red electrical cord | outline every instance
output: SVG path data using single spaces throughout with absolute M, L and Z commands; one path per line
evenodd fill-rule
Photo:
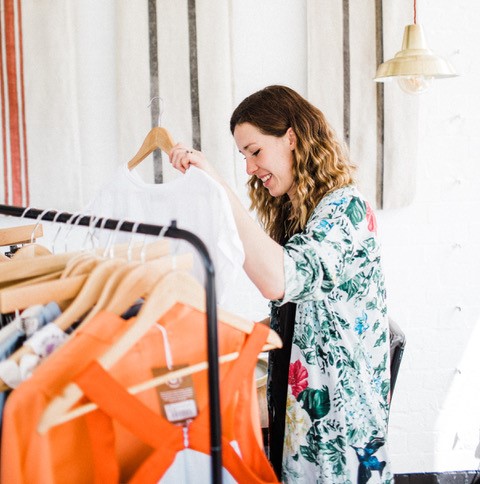
M 417 14 L 416 9 L 416 0 L 414 0 L 414 24 L 418 23 L 416 21 Z

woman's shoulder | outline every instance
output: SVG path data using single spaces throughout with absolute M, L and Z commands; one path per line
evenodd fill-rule
M 352 201 L 358 201 L 364 204 L 368 203 L 355 185 L 347 185 L 328 192 L 321 200 L 318 204 L 315 211 L 326 215 L 327 213 L 336 214 L 340 214 L 345 212 Z
M 325 219 L 335 220 L 336 219 L 341 220 L 347 218 L 356 227 L 364 219 L 369 217 L 373 212 L 368 202 L 355 185 L 349 185 L 332 190 L 326 194 L 318 204 L 311 216 L 308 225 L 318 223 L 318 220 Z

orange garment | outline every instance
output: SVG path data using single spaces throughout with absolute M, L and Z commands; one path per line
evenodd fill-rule
M 41 436 L 35 431 L 41 415 L 51 399 L 59 393 L 63 387 L 84 370 L 88 364 L 105 352 L 135 320 L 125 321 L 113 314 L 102 312 L 78 330 L 70 340 L 47 359 L 35 372 L 33 376 L 12 392 L 7 401 L 3 420 L 1 482 L 7 484 L 24 482 L 61 483 L 92 483 L 94 478 L 92 462 L 93 458 L 85 418 L 79 418 L 51 429 L 47 435 Z M 205 314 L 177 303 L 159 321 L 166 329 L 175 365 L 190 364 L 206 360 L 206 321 Z M 152 378 L 152 368 L 166 367 L 163 337 L 154 324 L 145 336 L 125 354 L 111 370 L 111 375 L 126 387 Z M 116 453 L 121 466 L 120 477 L 122 482 L 129 479 L 150 453 L 151 448 L 120 425 L 114 422 Z M 246 335 L 225 324 L 219 324 L 219 354 L 239 351 L 243 345 Z M 207 400 L 206 372 L 192 375 L 200 404 Z M 153 389 L 139 394 L 137 399 L 158 414 L 158 397 Z M 220 367 L 220 380 L 229 367 L 231 362 Z M 252 399 L 252 408 L 258 403 Z
M 133 433 L 139 436 L 154 449 L 150 456 L 142 464 L 130 482 L 139 484 L 156 483 L 168 469 L 170 476 L 176 482 L 192 482 L 209 476 L 210 462 L 205 460 L 201 469 L 188 464 L 177 462 L 172 466 L 177 453 L 185 450 L 186 437 L 188 449 L 206 454 L 210 454 L 209 443 L 210 432 L 209 421 L 209 407 L 205 403 L 198 414 L 186 427 L 172 424 L 143 405 L 112 378 L 98 363 L 94 362 L 75 380 L 88 397 L 98 405 L 100 409 L 89 415 L 88 420 L 95 456 L 95 482 L 118 482 L 119 472 L 115 459 L 113 428 L 111 418 L 115 418 Z M 258 355 L 267 338 L 269 328 L 258 324 L 244 346 L 239 357 L 229 369 L 221 384 L 221 405 L 222 427 L 230 428 L 235 427 L 235 436 L 242 459 L 237 453 L 226 438 L 222 437 L 222 463 L 224 468 L 230 472 L 237 483 L 255 483 L 278 482 L 274 473 L 254 435 L 249 405 L 251 394 L 251 384 Z M 232 404 L 235 408 L 233 414 L 227 411 Z M 226 415 L 231 417 L 232 422 L 227 422 Z M 113 393 L 116 399 L 110 398 Z
M 54 462 L 62 457 L 52 452 L 52 442 L 56 443 L 55 447 L 74 449 L 79 460 L 87 460 L 90 456 L 88 442 L 82 436 L 82 429 L 85 433 L 84 421 L 79 420 L 54 428 L 46 435 L 40 435 L 35 431 L 40 418 L 48 403 L 55 397 L 77 372 L 81 371 L 93 360 L 105 352 L 116 339 L 116 334 L 121 335 L 135 320 L 126 321 L 116 315 L 103 312 L 80 328 L 77 333 L 38 367 L 31 378 L 25 381 L 9 395 L 4 410 L 3 419 L 0 478 L 2 484 L 30 483 L 41 482 L 49 483 L 60 482 L 68 482 L 67 476 L 72 475 L 74 482 L 81 482 L 81 474 L 85 473 L 85 483 L 92 477 L 92 472 L 88 468 L 81 471 L 74 465 L 65 465 L 62 472 Z M 78 439 L 71 439 L 70 435 L 78 435 Z M 61 478 L 55 479 L 55 474 Z

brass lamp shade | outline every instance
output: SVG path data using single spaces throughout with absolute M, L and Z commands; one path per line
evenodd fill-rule
M 396 53 L 395 57 L 383 63 L 378 67 L 375 79 L 376 82 L 385 82 L 395 77 L 418 76 L 433 78 L 447 78 L 457 76 L 453 68 L 447 61 L 433 53 L 427 46 L 422 27 L 417 24 L 405 26 L 402 50 Z

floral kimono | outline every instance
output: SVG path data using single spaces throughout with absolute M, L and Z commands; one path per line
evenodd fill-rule
M 385 291 L 375 219 L 371 208 L 353 185 L 332 191 L 324 197 L 311 216 L 303 232 L 292 236 L 284 246 L 285 292 L 284 299 L 271 302 L 272 315 L 271 326 L 277 331 L 279 307 L 288 302 L 297 303 L 288 378 L 282 470 L 282 481 L 286 483 L 319 483 L 334 484 L 393 483 L 386 442 L 389 407 L 388 403 L 390 386 L 388 321 L 386 310 Z

